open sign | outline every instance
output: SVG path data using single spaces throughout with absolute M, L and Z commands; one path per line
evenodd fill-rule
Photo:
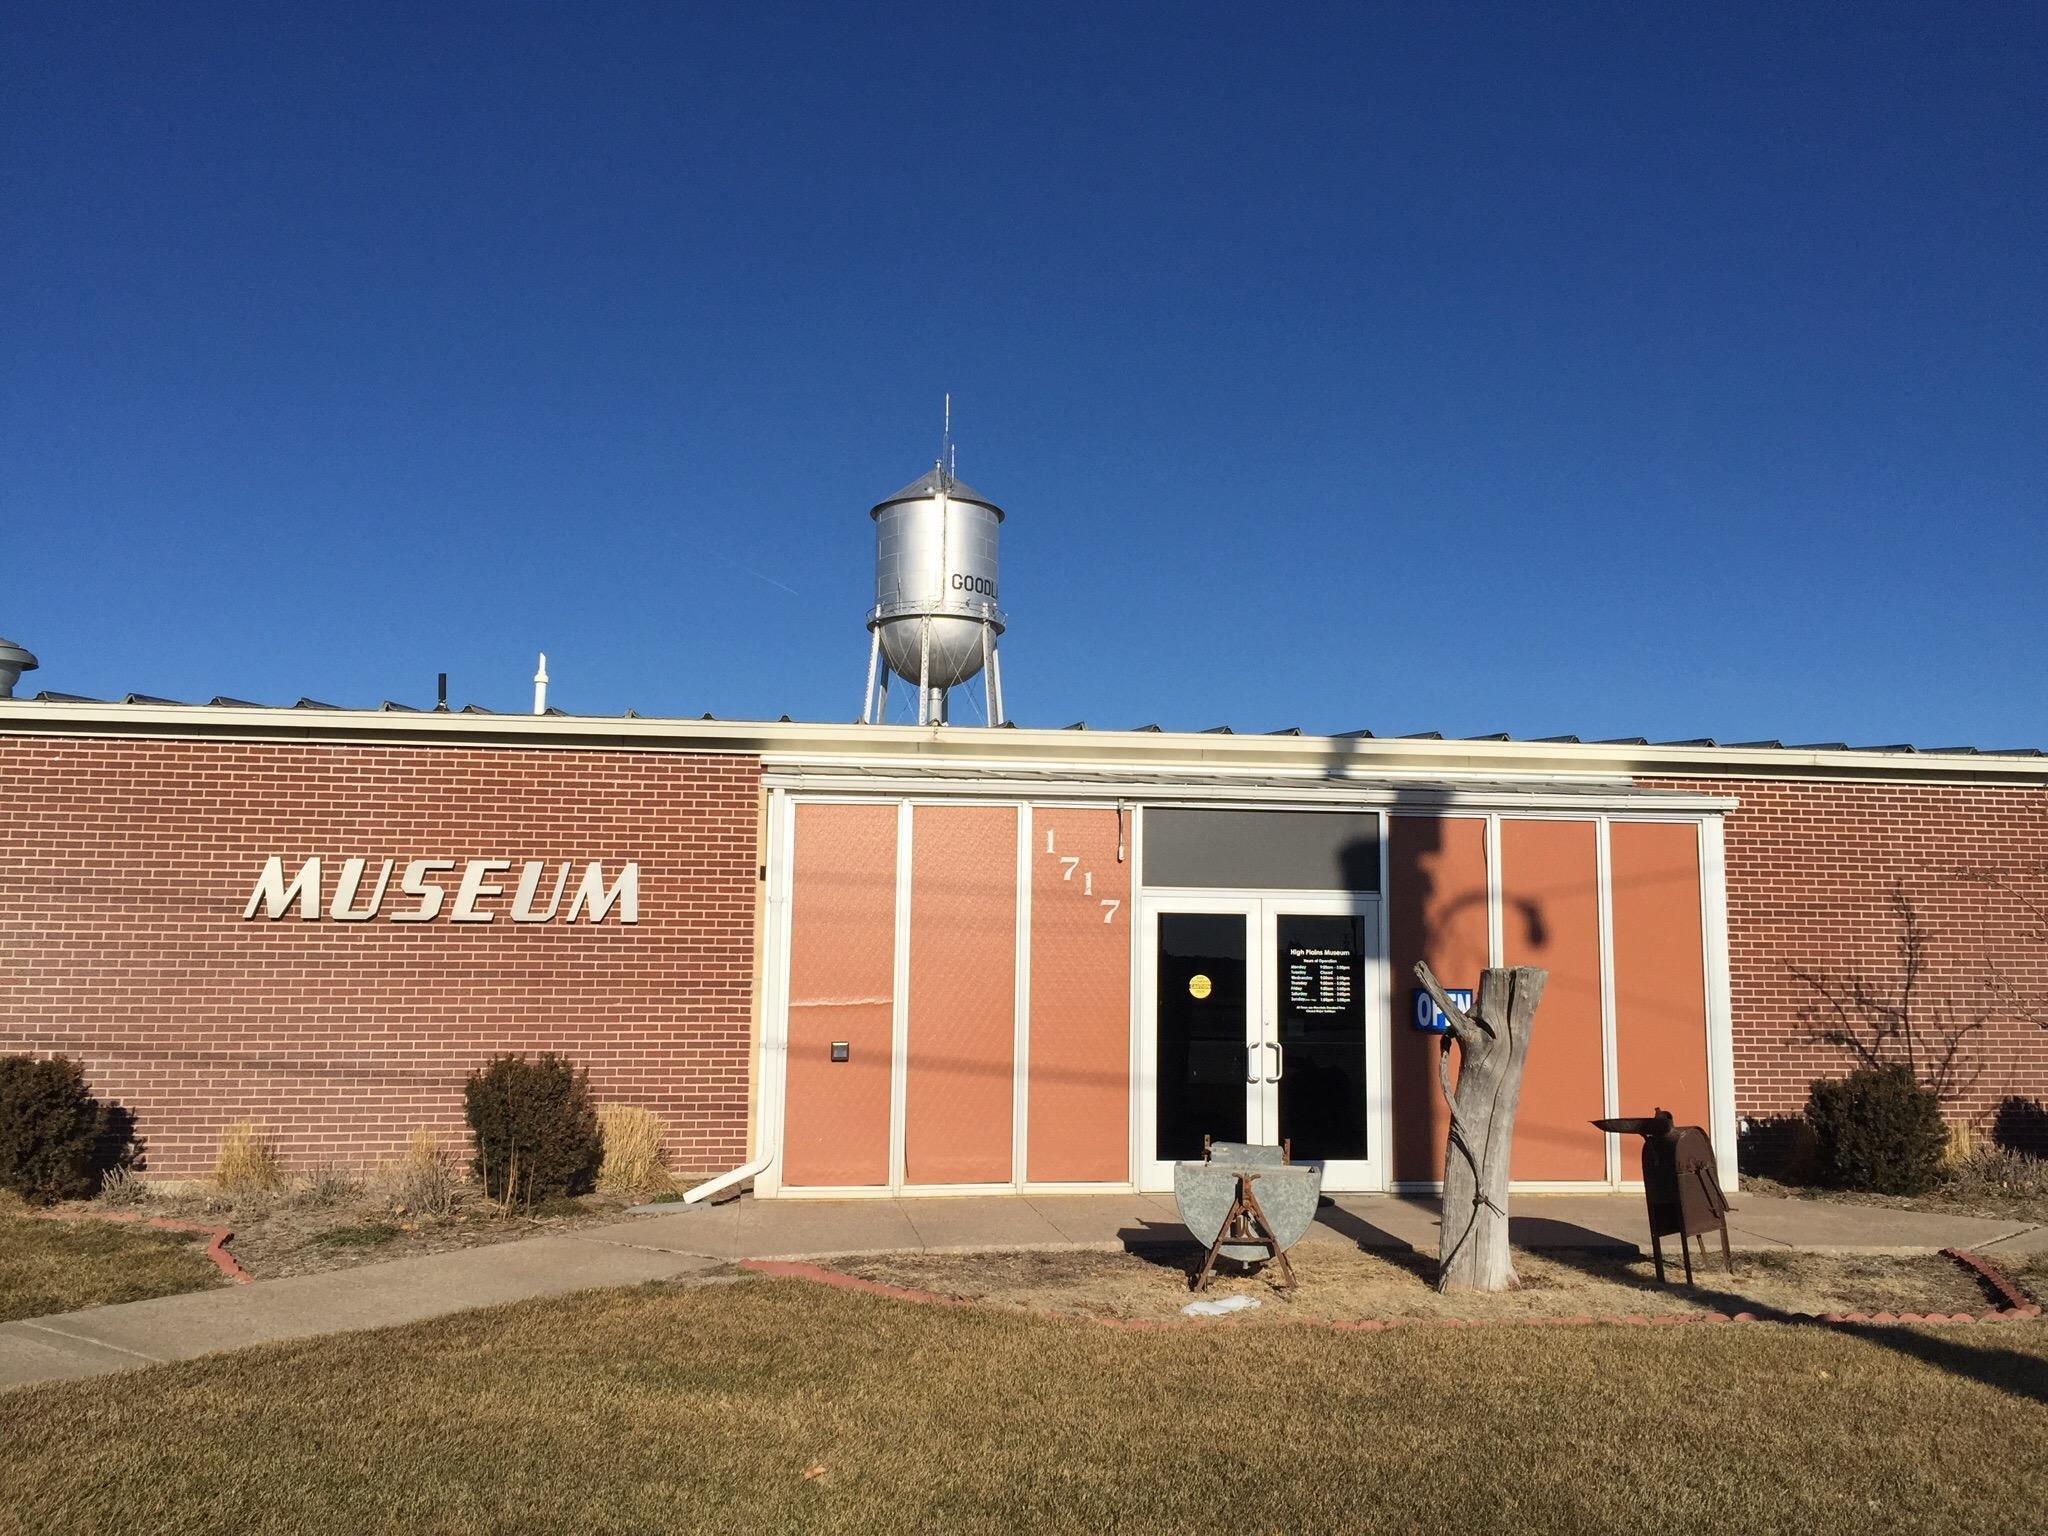
M 1414 992 L 1412 1028 L 1417 1031 L 1438 1034 L 1448 1034 L 1450 1027 L 1447 1017 L 1426 990 L 1418 987 Z M 1473 989 L 1457 988 L 1444 988 L 1445 993 L 1461 1011 L 1469 1011 L 1473 1004 L 1474 994 Z

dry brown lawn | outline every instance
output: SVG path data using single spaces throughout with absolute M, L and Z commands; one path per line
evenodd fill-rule
M 204 1256 L 205 1236 L 152 1230 L 138 1225 L 29 1218 L 17 1207 L 0 1212 L 0 1322 L 188 1291 L 224 1283 L 219 1270 Z
M 989 1309 L 919 1307 L 788 1280 L 643 1289 L 525 1303 L 401 1329 L 284 1346 L 0 1396 L 0 1532 L 613 1531 L 1255 1531 L 1768 1532 L 2015 1531 L 2034 1524 L 2048 1496 L 2048 1330 L 2034 1323 L 1867 1330 L 1793 1324 L 1733 1328 L 1411 1329 L 1380 1335 L 1225 1325 L 1135 1332 Z
M 1668 1285 L 1658 1286 L 1650 1261 L 1603 1253 L 1517 1252 L 1515 1261 L 1523 1288 L 1500 1296 L 1440 1295 L 1433 1289 L 1434 1260 L 1403 1250 L 1360 1250 L 1337 1244 L 1303 1244 L 1290 1252 L 1300 1285 L 1290 1298 L 1264 1274 L 1218 1274 L 1203 1296 L 1247 1295 L 1262 1302 L 1257 1312 L 1237 1315 L 1256 1321 L 1458 1317 L 1467 1319 L 1720 1312 L 1980 1312 L 1998 1304 L 1972 1275 L 1950 1260 L 1801 1254 L 1737 1255 L 1734 1275 L 1725 1272 L 1718 1252 L 1705 1265 L 1695 1259 L 1696 1291 L 1682 1285 L 1680 1268 L 1667 1257 Z M 911 1253 L 834 1261 L 832 1267 L 862 1277 L 1005 1307 L 1110 1318 L 1171 1319 L 1192 1299 L 1188 1283 L 1200 1264 L 1201 1250 L 1188 1246 L 1149 1248 L 1137 1253 L 1035 1252 L 934 1255 Z
M 336 1193 L 301 1186 L 230 1194 L 206 1184 L 156 1191 L 131 1208 L 144 1214 L 221 1224 L 232 1228 L 231 1253 L 253 1278 L 268 1279 L 498 1243 L 617 1220 L 635 1197 L 591 1194 L 505 1214 L 483 1201 L 470 1183 L 462 1185 L 453 1210 L 438 1215 L 397 1208 L 372 1182 L 346 1184 Z M 106 1208 L 94 1202 L 75 1202 L 67 1208 L 87 1213 Z

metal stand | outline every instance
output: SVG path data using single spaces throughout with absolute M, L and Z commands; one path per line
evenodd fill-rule
M 1266 1259 L 1249 1262 L 1276 1262 L 1284 1279 L 1277 1285 L 1282 1289 L 1294 1289 L 1296 1282 L 1289 1260 L 1263 1212 L 1252 1189 L 1258 1174 L 1241 1172 L 1236 1175 L 1236 1192 L 1228 1212 L 1192 1286 L 1196 1292 L 1205 1289 L 1224 1245 L 1258 1246 L 1266 1251 Z
M 1651 1235 L 1655 1273 L 1659 1284 L 1665 1283 L 1664 1258 L 1661 1247 L 1661 1237 L 1673 1232 L 1679 1236 L 1685 1283 L 1690 1287 L 1695 1285 L 1690 1239 L 1697 1236 L 1702 1262 L 1707 1260 L 1706 1231 L 1718 1229 L 1726 1271 L 1733 1275 L 1732 1252 L 1725 1216 L 1726 1208 L 1717 1185 L 1712 1191 L 1715 1203 L 1719 1208 L 1714 1226 L 1703 1228 L 1690 1225 L 1685 1214 L 1678 1214 L 1676 1225 L 1666 1225 L 1654 1215 L 1651 1222 Z

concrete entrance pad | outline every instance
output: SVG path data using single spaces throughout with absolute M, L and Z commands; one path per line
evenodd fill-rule
M 920 1247 L 929 1252 L 966 1251 L 981 1249 L 1047 1248 L 1066 1245 L 1070 1240 L 1027 1200 L 996 1201 L 935 1199 L 902 1201 L 903 1214 L 916 1231 Z
M 728 1260 L 752 1257 L 804 1258 L 864 1251 L 910 1251 L 926 1247 L 903 1207 L 911 1202 L 882 1198 L 838 1200 L 757 1202 L 748 1197 L 717 1205 L 682 1207 L 581 1231 L 583 1238 Z
M 1184 1241 L 1186 1236 L 1170 1199 L 1143 1195 L 1113 1197 L 1062 1195 L 1032 1195 L 1023 1198 L 1058 1232 L 1063 1245 L 1112 1248 Z
M 1037 1246 L 1115 1249 L 1187 1241 L 1170 1195 L 1124 1192 L 1098 1195 L 1016 1195 L 755 1201 L 748 1197 L 717 1207 L 677 1207 L 585 1233 L 611 1240 L 728 1258 L 817 1258 L 861 1252 L 930 1251 Z M 1730 1239 L 1736 1251 L 1798 1250 L 1841 1253 L 1920 1254 L 1951 1247 L 2019 1252 L 2048 1231 L 2023 1221 L 1909 1211 L 1880 1206 L 1738 1194 L 1731 1198 Z M 1522 1249 L 1648 1251 L 1648 1227 L 1641 1193 L 1585 1194 L 1515 1194 L 1511 1203 L 1511 1240 Z M 1347 1195 L 1328 1197 L 1303 1242 L 1434 1253 L 1438 1244 L 1438 1202 L 1433 1196 Z

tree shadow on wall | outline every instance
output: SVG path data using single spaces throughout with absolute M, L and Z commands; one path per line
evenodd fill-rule
M 1445 856 L 1444 821 L 1462 814 L 1453 795 L 1397 791 L 1388 810 L 1403 817 L 1388 849 L 1386 891 L 1396 1000 L 1403 995 L 1401 963 L 1439 952 L 1461 919 L 1486 908 L 1484 882 L 1476 889 L 1439 892 L 1436 871 Z M 2048 1404 L 2048 1375 L 2037 1356 L 1918 1328 L 1833 1324 L 1778 1313 L 1729 1289 L 1719 1294 L 1727 1311 L 1746 1311 L 1790 1325 L 1828 1328 L 2023 1399 Z M 1395 1180 L 1439 1178 L 1436 1159 L 1442 1134 L 1435 1107 L 1439 1101 L 1435 1038 L 1407 1029 L 1396 1004 L 1392 1089 L 1395 1119 L 1420 1130 L 1391 1145 L 1391 1165 Z M 1922 1032 L 1918 1015 L 1911 1016 L 1916 1051 L 1932 1050 L 1931 1066 L 1959 1074 L 1963 1040 L 1978 1026 L 1969 1018 L 1937 1005 Z M 1871 1008 L 1880 1032 L 1888 1026 L 1886 1007 L 1911 1009 L 1927 1002 L 1916 974 L 1900 995 L 1869 985 L 1815 989 L 1818 1003 L 1855 1016 L 1859 1007 Z M 1610 1271 L 1615 1241 L 1602 1234 L 1586 1234 L 1592 1243 L 1559 1246 L 1570 1234 L 1534 1230 L 1510 1215 L 1511 1238 L 1541 1243 L 1544 1256 Z M 2036 1102 L 2010 1098 L 2001 1106 L 1995 1135 L 2001 1144 L 2048 1150 L 2048 1111 Z M 1751 1146 L 1752 1155 L 1797 1153 L 1799 1117 L 1785 1117 Z M 1331 779 L 1345 778 L 1359 751 L 1355 742 L 1336 737 L 1325 764 Z M 1542 911 L 1533 903 L 1523 903 L 1519 915 L 1535 945 L 1545 930 Z M 1408 1249 L 1418 1278 L 1434 1283 L 1435 1261 Z M 1915 929 L 1909 903 L 1902 915 L 1902 957 Z M 1361 1245 L 1380 1230 L 1352 1217 Z M 1318 1217 L 1342 1232 L 1350 1213 Z M 1847 1030 L 1850 1022 L 1838 1017 L 1815 1023 Z M 1356 867 L 1364 871 L 1365 848 L 1358 849 Z M 1888 1027 L 1901 1034 L 1906 1027 L 1891 1019 Z

